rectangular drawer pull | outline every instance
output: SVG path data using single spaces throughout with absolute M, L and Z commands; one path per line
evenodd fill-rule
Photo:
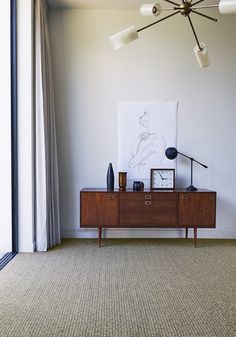
M 153 197 L 150 195 L 145 195 L 145 199 L 148 200 L 149 198 L 149 200 Z
M 188 196 L 187 195 L 183 195 L 182 198 L 183 199 L 188 199 Z
M 115 195 L 111 194 L 108 194 L 107 198 L 110 200 L 114 200 L 115 199 Z
M 145 205 L 147 205 L 147 206 L 152 204 L 152 202 L 150 201 L 145 201 Z

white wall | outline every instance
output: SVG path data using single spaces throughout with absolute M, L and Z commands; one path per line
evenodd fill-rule
M 11 199 L 11 87 L 10 89 L 11 83 L 10 79 L 11 75 L 10 42 L 10 0 L 1 0 L 0 5 L 0 43 L 1 47 L 0 58 L 0 135 L 1 139 L 0 144 L 0 252 L 12 252 L 12 223 L 11 206 L 12 208 Z
M 236 153 L 235 147 L 236 103 L 235 89 L 236 85 L 236 44 L 233 37 L 236 27 L 236 15 L 220 16 L 215 10 L 210 14 L 218 16 L 219 22 L 215 23 L 197 16 L 193 19 L 200 41 L 207 44 L 212 64 L 206 69 L 199 69 L 192 49 L 196 44 L 188 23 L 182 16 L 176 17 L 140 33 L 140 39 L 115 52 L 110 47 L 107 37 L 134 23 L 138 29 L 153 20 L 141 17 L 137 11 L 71 10 L 50 10 L 50 28 L 54 66 L 56 105 L 56 116 L 59 156 L 60 192 L 62 235 L 91 237 L 97 233 L 90 230 L 79 230 L 80 223 L 79 195 L 81 187 L 106 187 L 106 168 L 111 161 L 117 173 L 117 102 L 124 100 L 175 100 L 179 101 L 178 122 L 178 150 L 192 156 L 209 166 L 208 171 L 198 165 L 194 165 L 194 184 L 199 187 L 217 190 L 217 229 L 199 231 L 199 237 L 236 237 L 235 221 L 236 217 L 236 195 L 235 191 Z M 179 236 L 178 232 L 168 231 L 108 230 L 106 236 Z M 185 187 L 189 184 L 190 162 L 179 156 L 178 161 L 178 187 Z

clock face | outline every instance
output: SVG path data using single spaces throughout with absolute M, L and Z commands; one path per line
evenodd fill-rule
M 151 189 L 174 189 L 175 175 L 175 170 L 173 169 L 151 169 Z

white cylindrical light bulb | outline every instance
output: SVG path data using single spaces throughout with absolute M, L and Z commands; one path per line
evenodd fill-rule
M 236 0 L 221 0 L 219 3 L 219 10 L 221 14 L 232 14 L 236 13 Z
M 206 50 L 206 45 L 204 43 L 200 43 L 200 45 L 202 49 L 199 49 L 198 45 L 194 47 L 194 52 L 198 63 L 201 68 L 207 67 L 210 63 L 210 61 L 207 49 Z
M 140 11 L 141 15 L 146 16 L 156 16 L 160 15 L 161 11 L 161 5 L 159 4 L 145 4 L 140 7 Z
M 138 33 L 135 27 L 133 26 L 130 27 L 110 37 L 109 40 L 113 48 L 114 49 L 118 49 L 122 47 L 123 47 L 123 45 L 127 44 L 139 38 Z

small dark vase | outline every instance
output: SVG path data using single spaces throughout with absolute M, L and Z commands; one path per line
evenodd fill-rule
M 107 190 L 110 191 L 114 190 L 114 173 L 112 165 L 112 163 L 109 163 L 108 169 L 107 172 Z

